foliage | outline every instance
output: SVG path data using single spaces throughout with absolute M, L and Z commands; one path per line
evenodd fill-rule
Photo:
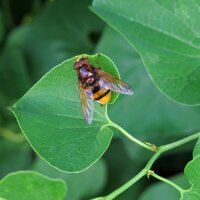
M 181 200 L 186 200 L 188 199 L 195 200 L 200 198 L 200 180 L 199 176 L 200 168 L 200 155 L 199 148 L 200 150 L 200 145 L 199 141 L 198 141 L 195 147 L 195 150 L 193 154 L 193 160 L 189 162 L 185 168 L 185 170 L 184 172 L 187 178 L 191 185 L 190 189 L 183 192 Z
M 106 182 L 106 177 L 107 171 L 106 166 L 103 160 L 100 160 L 93 165 L 87 170 L 81 173 L 72 174 L 68 173 L 62 172 L 52 167 L 41 159 L 37 159 L 33 166 L 33 169 L 49 177 L 54 178 L 58 178 L 63 180 L 66 182 L 68 189 L 67 195 L 65 196 L 65 200 L 76 200 L 81 199 L 84 197 L 94 196 L 96 194 L 101 191 Z M 81 186 L 81 191 L 80 189 Z
M 10 174 L 1 180 L 0 185 L 0 195 L 1 197 L 6 199 L 13 200 L 19 199 L 24 200 L 28 199 L 33 200 L 38 200 L 42 199 L 47 200 L 52 200 L 56 199 L 58 200 L 62 200 L 64 196 L 66 191 L 66 187 L 62 180 L 54 180 L 46 177 L 35 172 L 27 171 L 21 171 L 14 173 Z
M 46 75 L 17 102 L 11 109 L 16 116 L 22 130 L 32 146 L 38 154 L 54 166 L 62 170 L 70 172 L 75 172 L 80 171 L 88 167 L 98 159 L 108 147 L 112 136 L 112 131 L 105 126 L 110 123 L 106 112 L 106 106 L 102 107 L 97 103 L 95 104 L 94 111 L 93 121 L 92 125 L 87 125 L 81 113 L 76 74 L 73 66 L 77 58 L 77 56 L 64 62 L 53 69 Z M 102 66 L 106 66 L 108 67 L 107 71 L 111 71 L 115 74 L 113 71 L 115 70 L 113 63 L 106 57 L 100 54 L 95 56 L 87 56 L 91 63 L 95 65 L 94 59 L 100 59 Z
M 90 198 L 109 200 L 115 198 L 121 200 L 137 199 L 141 200 L 152 199 L 168 199 L 195 200 L 200 199 L 200 182 L 199 178 L 200 164 L 200 139 L 195 146 L 191 141 L 199 138 L 200 96 L 199 39 L 199 2 L 194 0 L 190 1 L 134 0 L 121 1 L 117 0 L 89 0 L 83 1 L 73 0 L 41 0 L 23 1 L 1 0 L 0 5 L 0 176 L 0 199 L 64 199 L 77 200 Z M 114 76 L 120 77 L 134 89 L 134 96 L 119 95 L 113 92 L 110 104 L 101 107 L 98 103 L 94 102 L 94 113 L 93 122 L 90 126 L 84 121 L 81 109 L 77 81 L 77 74 L 73 67 L 77 57 L 88 57 L 91 63 Z M 6 107 L 10 107 L 11 113 Z
M 126 80 L 134 89 L 135 93 L 133 96 L 127 97 L 121 94 L 116 106 L 112 106 L 108 105 L 108 114 L 112 120 L 131 132 L 141 140 L 146 141 L 159 145 L 165 144 L 176 140 L 200 129 L 199 119 L 200 117 L 200 106 L 193 107 L 187 106 L 183 106 L 174 102 L 167 98 L 158 90 L 152 82 L 145 69 L 139 56 L 128 43 L 128 42 L 112 29 L 107 27 L 105 30 L 97 47 L 96 52 L 101 52 L 108 56 L 113 60 L 114 60 L 122 78 Z M 128 140 L 124 140 L 125 145 L 131 157 L 138 162 L 141 162 L 148 159 L 149 155 L 145 153 L 139 146 L 133 145 Z M 188 151 L 185 147 L 182 151 Z M 117 116 L 116 113 L 120 113 L 122 114 Z M 123 120 L 121 120 L 121 115 L 123 115 Z M 162 131 L 162 137 L 159 136 Z M 113 51 L 113 49 L 117 49 L 117 51 Z M 145 119 L 145 126 L 143 122 Z
M 158 183 L 153 184 L 146 189 L 140 197 L 139 200 L 147 200 L 151 199 L 158 200 L 160 199 L 160 194 L 162 194 L 162 199 L 165 200 L 176 200 L 180 198 L 180 194 L 178 192 L 168 185 L 164 183 L 160 182 Z M 170 180 L 179 185 L 183 187 L 184 188 L 188 188 L 189 186 L 189 185 L 185 178 L 183 174 L 180 174 L 172 177 L 170 177 Z
M 173 1 L 151 0 L 144 4 L 144 0 L 129 0 L 123 3 L 119 0 L 102 0 L 94 0 L 92 10 L 124 36 L 125 36 L 138 51 L 142 57 L 142 59 L 156 85 L 167 95 L 173 99 L 182 103 L 195 105 L 200 103 L 200 95 L 199 91 L 200 83 L 199 52 L 199 21 L 198 17 L 200 4 L 195 1 L 189 2 L 186 0 L 180 2 L 179 0 Z

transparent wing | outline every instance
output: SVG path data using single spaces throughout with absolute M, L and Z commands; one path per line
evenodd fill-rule
M 81 106 L 82 107 L 82 111 L 84 118 L 88 124 L 91 124 L 92 123 L 93 115 L 93 94 L 91 90 L 89 89 L 84 89 L 80 81 L 78 81 L 79 90 Z
M 112 91 L 124 94 L 131 95 L 133 94 L 133 91 L 128 84 L 127 84 L 121 80 L 105 72 L 100 69 L 96 69 L 96 71 L 99 75 L 101 77 L 100 81 L 103 81 L 104 85 L 104 87 L 111 90 Z

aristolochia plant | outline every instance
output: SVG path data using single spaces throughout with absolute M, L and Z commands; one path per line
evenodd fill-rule
M 39 81 L 15 104 L 10 108 L 14 113 L 23 132 L 33 149 L 44 159 L 53 166 L 63 171 L 70 172 L 79 172 L 85 170 L 99 159 L 108 147 L 112 137 L 112 128 L 116 129 L 130 140 L 148 151 L 151 151 L 153 155 L 146 165 L 136 176 L 119 188 L 107 196 L 96 198 L 109 200 L 113 199 L 139 180 L 146 175 L 154 177 L 169 184 L 179 191 L 181 195 L 181 199 L 196 199 L 200 198 L 200 180 L 199 176 L 200 168 L 200 143 L 198 142 L 195 148 L 193 160 L 185 167 L 185 174 L 191 185 L 190 190 L 185 190 L 171 181 L 160 176 L 154 172 L 152 167 L 154 163 L 161 154 L 185 144 L 200 137 L 200 132 L 194 134 L 190 136 L 170 144 L 165 145 L 158 147 L 150 143 L 139 141 L 117 124 L 110 119 L 107 114 L 107 105 L 102 106 L 98 103 L 94 101 L 94 112 L 92 125 L 87 124 L 83 117 L 82 113 L 77 82 L 77 75 L 73 65 L 81 55 L 75 57 L 65 61 L 51 70 Z M 100 65 L 101 69 L 115 77 L 119 78 L 119 74 L 113 62 L 106 56 L 102 54 L 84 55 L 93 66 Z M 118 98 L 118 93 L 112 93 L 112 97 L 111 104 Z

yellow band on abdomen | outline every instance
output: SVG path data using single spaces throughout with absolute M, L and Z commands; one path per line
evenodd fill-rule
M 93 93 L 94 100 L 95 100 L 100 103 L 103 104 L 109 103 L 111 99 L 111 91 L 107 89 L 103 88 L 102 89 L 98 91 L 94 94 Z

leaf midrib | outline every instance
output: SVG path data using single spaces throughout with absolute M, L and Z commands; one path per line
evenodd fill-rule
M 22 112 L 26 113 L 30 115 L 32 114 L 39 115 L 52 116 L 61 117 L 70 118 L 78 120 L 84 120 L 83 118 L 79 118 L 72 116 L 68 115 L 64 115 L 52 113 L 45 113 L 30 111 L 20 109 L 16 107 L 14 108 L 17 109 L 18 112 Z M 94 119 L 93 121 L 99 122 L 103 124 L 104 124 L 108 121 L 103 121 Z

